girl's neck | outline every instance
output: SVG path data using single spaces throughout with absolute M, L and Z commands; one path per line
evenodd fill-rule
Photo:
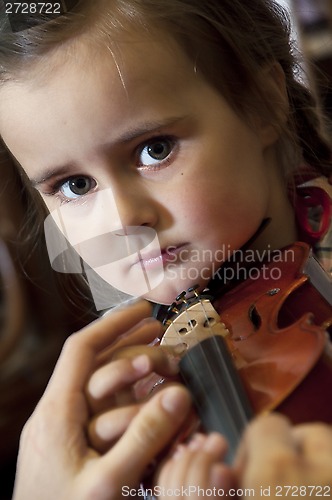
M 273 250 L 280 249 L 293 243 L 298 240 L 298 234 L 295 213 L 292 205 L 288 197 L 286 184 L 275 154 L 272 150 L 267 152 L 267 163 L 271 175 L 270 182 L 271 189 L 269 194 L 270 198 L 269 206 L 265 217 L 270 221 L 249 247 L 259 252 L 268 249 Z

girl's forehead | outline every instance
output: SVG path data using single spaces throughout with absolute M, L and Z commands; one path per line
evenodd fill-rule
M 179 74 L 183 75 L 186 73 L 192 76 L 196 73 L 194 65 L 176 41 L 168 35 L 149 35 L 145 33 L 127 33 L 114 40 L 108 38 L 96 41 L 83 35 L 62 47 L 58 48 L 38 59 L 31 65 L 22 71 L 18 79 L 24 83 L 30 82 L 32 86 L 48 84 L 54 80 L 54 76 L 59 75 L 66 80 L 78 74 L 80 78 L 84 75 L 99 78 L 106 72 L 121 80 L 122 84 L 127 87 L 130 83 L 139 84 L 147 80 L 147 79 L 162 83 L 170 71 L 175 79 Z
M 94 53 L 92 47 L 92 67 L 95 67 L 98 73 L 103 72 L 105 65 L 121 78 L 122 84 L 127 85 L 132 82 L 136 84 L 143 83 L 148 80 L 162 83 L 166 76 L 176 79 L 179 74 L 183 75 L 187 73 L 194 77 L 194 66 L 176 42 L 169 38 L 149 38 L 137 35 L 131 40 L 126 39 L 115 43 L 109 43 L 102 48 L 102 50 Z
M 108 142 L 110 122 L 115 136 L 123 134 L 129 126 L 136 127 L 136 121 L 154 123 L 160 123 L 161 119 L 187 115 L 196 99 L 202 97 L 202 86 L 205 82 L 195 72 L 190 62 L 175 44 L 136 38 L 132 40 L 126 40 L 98 51 L 92 47 L 76 45 L 75 50 L 59 52 L 50 56 L 57 58 L 55 62 L 51 61 L 48 72 L 44 67 L 44 75 L 41 80 L 38 75 L 34 78 L 4 85 L 0 90 L 0 132 L 12 152 L 17 144 L 17 134 L 21 137 L 34 136 L 38 144 L 41 130 L 51 131 L 49 135 L 54 135 L 65 126 L 74 132 L 79 126 L 82 135 L 88 134 L 84 143 L 98 135 L 98 143 Z M 32 137 L 24 147 L 32 145 Z M 26 156 L 26 151 L 22 149 L 21 157 Z M 45 150 L 51 146 L 45 142 Z M 31 115 L 36 118 L 31 122 Z

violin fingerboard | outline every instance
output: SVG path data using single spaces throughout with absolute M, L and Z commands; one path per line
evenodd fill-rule
M 207 298 L 198 298 L 183 308 L 169 324 L 161 341 L 161 345 L 175 346 L 181 344 L 185 347 L 185 353 L 180 362 L 180 373 L 184 382 L 191 394 L 197 411 L 204 429 L 208 432 L 216 431 L 224 435 L 228 442 L 229 448 L 226 463 L 232 463 L 243 430 L 253 413 L 238 372 L 234 364 L 225 339 L 229 335 L 229 331 L 221 321 L 219 315 Z

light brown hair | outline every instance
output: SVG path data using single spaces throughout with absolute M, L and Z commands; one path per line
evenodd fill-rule
M 44 60 L 46 65 L 48 53 L 68 47 L 74 41 L 81 41 L 82 37 L 91 43 L 103 43 L 113 46 L 133 29 L 137 32 L 150 34 L 164 32 L 173 37 L 191 60 L 195 71 L 199 71 L 228 101 L 241 116 L 246 117 L 258 112 L 268 117 L 280 133 L 279 149 L 282 166 L 288 177 L 301 162 L 307 164 L 319 173 L 330 175 L 332 171 L 330 147 L 322 125 L 322 120 L 312 91 L 300 81 L 299 74 L 300 70 L 290 42 L 290 25 L 285 11 L 272 0 L 184 0 L 81 0 L 71 12 L 53 21 L 16 33 L 9 33 L 3 18 L 0 34 L 0 84 L 12 79 L 25 77 L 35 62 Z M 262 70 L 276 64 L 280 65 L 285 76 L 285 86 L 289 105 L 287 122 L 280 120 L 280 101 L 273 95 L 266 79 L 262 77 Z

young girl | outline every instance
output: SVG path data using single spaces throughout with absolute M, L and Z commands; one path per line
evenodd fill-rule
M 130 0 L 82 1 L 69 13 L 47 22 L 33 15 L 23 31 L 14 15 L 4 19 L 0 47 L 0 133 L 7 150 L 39 193 L 60 230 L 95 273 L 124 292 L 144 297 L 157 304 L 170 304 L 180 292 L 197 283 L 202 290 L 233 251 L 246 247 L 260 259 L 264 252 L 282 248 L 300 238 L 322 246 L 326 265 L 330 269 L 328 179 L 331 175 L 330 149 L 322 131 L 312 95 L 297 78 L 297 69 L 289 43 L 288 29 L 282 12 L 273 2 L 233 0 Z M 46 393 L 23 433 L 15 498 L 118 498 L 139 493 L 138 486 L 146 468 L 184 423 L 190 406 L 187 393 L 180 385 L 156 392 L 146 405 L 132 397 L 131 385 L 155 371 L 162 376 L 173 376 L 177 370 L 172 352 L 144 346 L 160 334 L 159 322 L 137 323 L 150 314 L 148 303 L 139 303 L 128 309 L 116 311 L 69 339 Z M 330 487 L 332 434 L 330 426 L 310 424 L 293 428 L 280 416 L 255 419 L 243 441 L 237 461 L 230 468 L 221 462 L 227 446 L 219 435 L 198 436 L 188 445 L 182 445 L 155 478 L 164 489 L 158 496 L 177 497 L 180 486 L 197 486 L 191 497 L 199 496 L 198 488 L 254 488 L 257 494 L 270 486 L 270 496 L 278 495 L 274 487 L 288 485 Z M 318 177 L 325 187 L 316 191 L 314 228 L 307 221 L 308 206 L 314 202 L 309 193 L 304 202 L 296 185 Z M 156 235 L 158 245 L 150 246 Z

